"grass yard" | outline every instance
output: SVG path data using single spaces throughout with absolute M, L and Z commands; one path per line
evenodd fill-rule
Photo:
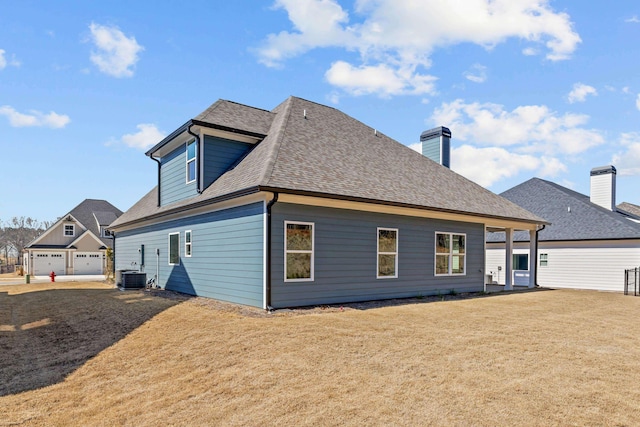
M 496 425 L 640 425 L 640 298 L 588 291 L 541 291 L 432 302 L 423 301 L 365 309 L 361 306 L 266 313 L 200 299 L 171 299 L 135 291 L 123 293 L 100 283 L 0 286 L 0 425 L 108 426 L 207 425 L 243 426 Z

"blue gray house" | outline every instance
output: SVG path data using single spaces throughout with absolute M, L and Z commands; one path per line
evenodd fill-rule
M 485 230 L 526 230 L 533 233 L 545 220 L 485 189 L 334 108 L 291 96 L 271 111 L 220 100 L 170 134 L 146 153 L 158 166 L 158 185 L 109 226 L 115 237 L 115 269 L 140 268 L 165 289 L 265 308 L 276 308 L 426 295 L 449 291 L 482 291 L 485 283 Z

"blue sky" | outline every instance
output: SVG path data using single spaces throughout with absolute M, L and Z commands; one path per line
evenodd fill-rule
M 124 211 L 155 186 L 156 164 L 144 155 L 145 150 L 220 98 L 270 110 L 291 95 L 333 106 L 407 145 L 415 146 L 422 131 L 442 124 L 452 130 L 452 169 L 498 193 L 537 175 L 588 195 L 590 169 L 611 163 L 617 167 L 617 200 L 640 204 L 640 6 L 637 2 L 500 0 L 421 1 L 381 0 L 298 0 L 215 2 L 137 2 L 31 1 L 0 1 L 0 175 L 3 187 L 0 203 L 0 221 L 23 215 L 42 220 L 55 220 L 86 198 L 106 199 Z

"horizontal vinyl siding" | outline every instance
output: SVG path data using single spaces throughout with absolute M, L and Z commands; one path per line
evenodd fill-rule
M 441 152 L 440 141 L 440 137 L 436 137 L 423 142 L 422 143 L 422 154 L 427 157 L 439 163 L 440 163 Z
M 224 173 L 248 152 L 253 145 L 210 136 L 204 136 L 204 189 L 208 186 Z
M 491 275 L 493 283 L 504 285 L 506 276 L 505 274 L 506 268 L 506 252 L 504 248 L 504 244 L 502 244 L 502 248 L 498 249 L 494 244 L 487 244 L 486 263 L 485 271 L 487 275 Z M 513 254 L 529 254 L 529 244 L 527 241 L 526 245 L 519 243 L 514 243 Z M 514 282 L 512 279 L 512 285 Z
M 197 193 L 196 181 L 186 184 L 186 145 L 183 144 L 178 148 L 161 159 L 161 183 L 160 187 L 161 195 L 161 206 L 169 204 L 195 196 Z
M 538 252 L 548 254 L 548 266 L 538 266 L 538 284 L 543 287 L 585 289 L 622 292 L 624 287 L 624 270 L 640 266 L 640 241 L 604 241 L 556 243 L 548 242 L 540 242 Z M 504 259 L 504 248 L 497 248 L 493 246 L 487 251 L 501 254 Z M 520 252 L 528 253 L 528 249 L 518 248 Z M 539 263 L 539 254 L 535 261 Z M 494 255 L 487 254 L 487 258 Z M 502 264 L 504 272 L 504 260 Z
M 141 244 L 145 244 L 145 270 L 149 279 L 156 274 L 156 248 L 160 248 L 160 260 L 159 285 L 170 290 L 258 307 L 263 307 L 263 275 L 264 231 L 263 202 L 249 205 L 172 221 L 121 233 L 116 237 L 116 269 L 126 269 L 132 267 L 131 263 L 139 260 L 138 250 Z M 168 235 L 175 232 L 180 232 L 180 265 L 168 266 Z M 192 231 L 192 257 L 185 257 L 185 233 L 188 229 Z
M 273 206 L 272 225 L 272 305 L 277 308 L 282 307 L 419 296 L 448 292 L 453 288 L 458 292 L 483 290 L 484 246 L 484 225 L 346 210 L 277 203 Z M 315 261 L 314 282 L 284 282 L 284 220 L 289 221 L 313 222 L 315 235 Z M 467 274 L 463 276 L 434 276 L 435 231 L 462 233 L 467 234 Z M 398 278 L 377 279 L 377 227 L 398 228 Z

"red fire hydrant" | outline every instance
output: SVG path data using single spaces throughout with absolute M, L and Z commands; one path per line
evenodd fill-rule
M 51 272 L 49 276 L 51 280 L 51 282 L 55 282 L 55 277 L 56 275 L 54 271 L 51 271 Z

